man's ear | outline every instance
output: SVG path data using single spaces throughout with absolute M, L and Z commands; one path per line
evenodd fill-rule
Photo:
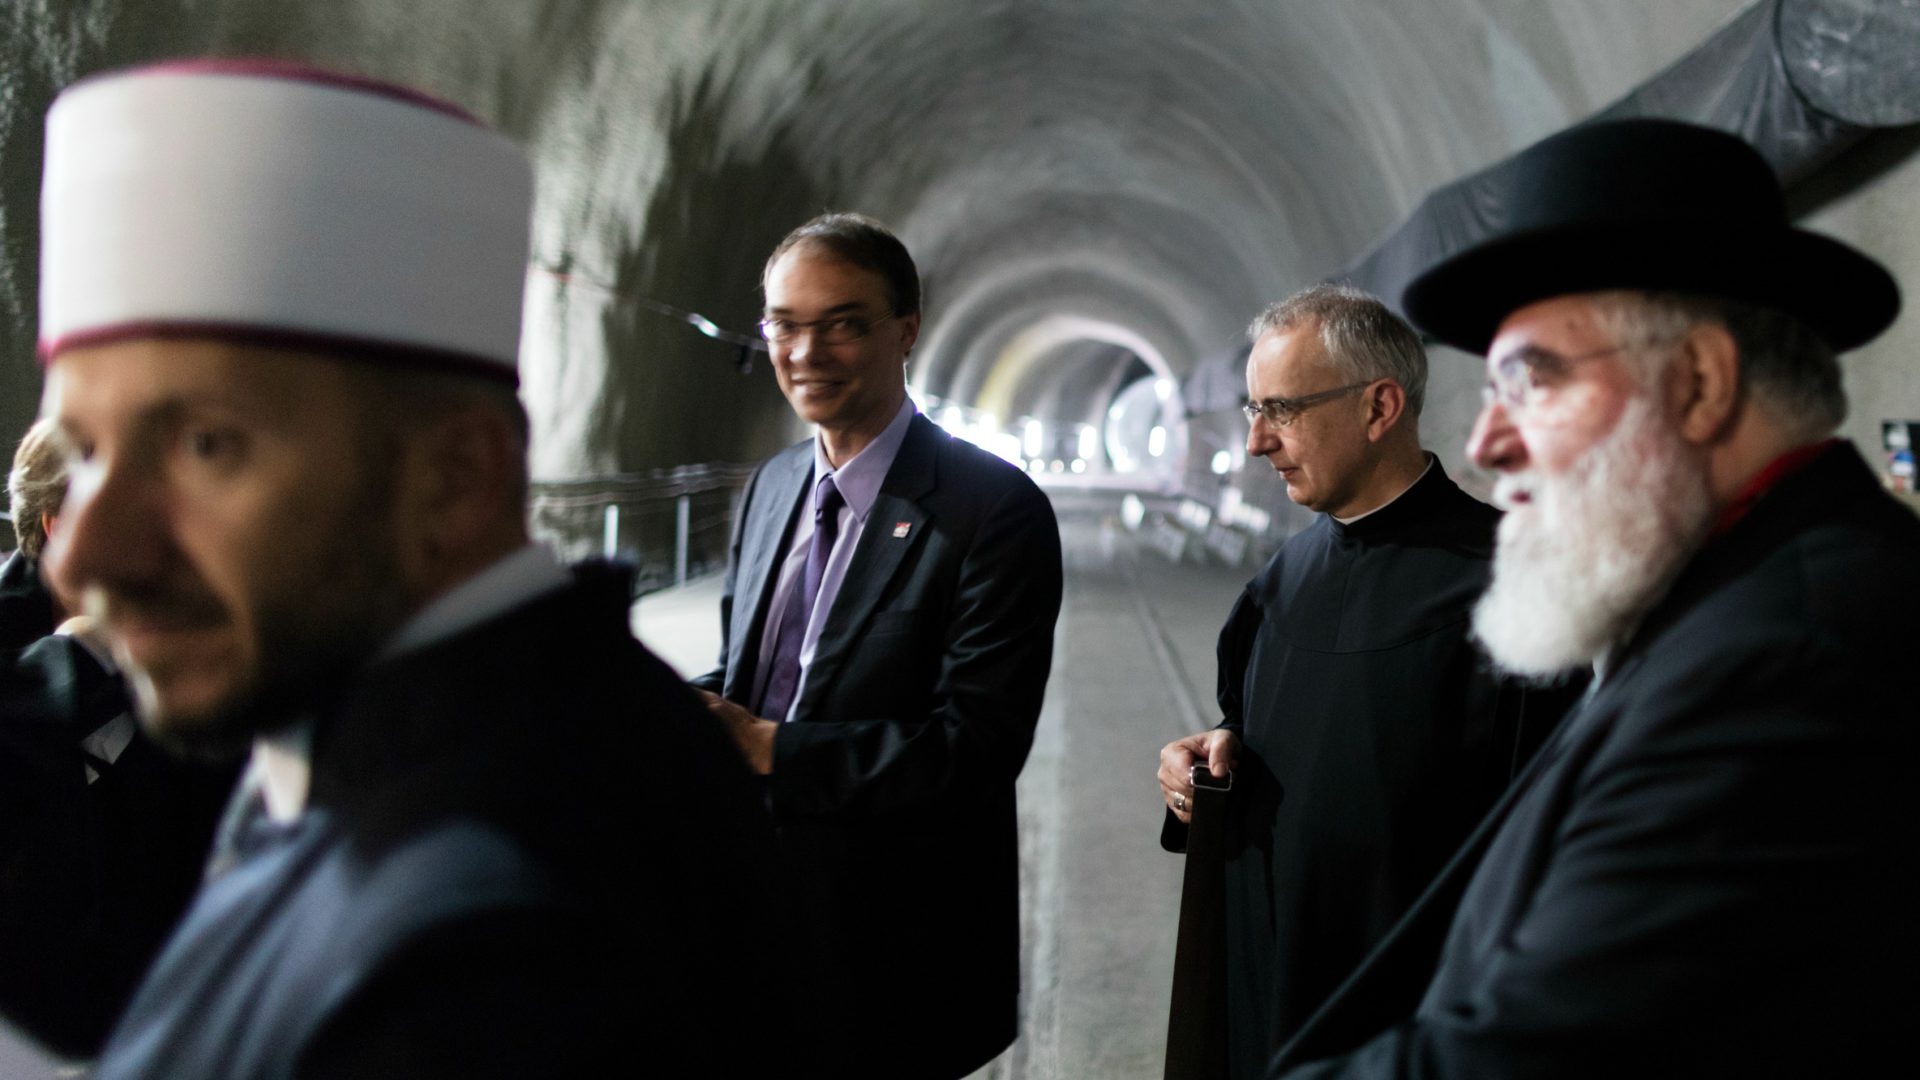
M 917 342 L 921 323 L 921 314 L 917 311 L 901 317 L 903 337 L 903 354 L 909 354 Z
M 1680 434 L 1689 444 L 1704 445 L 1715 441 L 1731 429 L 1740 405 L 1740 357 L 1737 343 L 1725 327 L 1709 323 L 1696 323 L 1679 342 L 1679 354 L 1671 369 L 1671 391 Z
M 1406 406 L 1406 395 L 1403 387 L 1392 379 L 1382 379 L 1374 383 L 1364 391 L 1367 402 L 1367 433 L 1369 441 L 1377 443 L 1386 438 L 1404 414 Z
M 404 438 L 398 499 L 407 558 L 421 561 L 416 569 L 431 574 L 435 568 L 458 568 L 472 561 L 484 566 L 499 555 L 507 525 L 522 522 L 518 478 L 524 452 L 509 420 L 497 410 L 479 404 L 454 408 L 423 422 Z

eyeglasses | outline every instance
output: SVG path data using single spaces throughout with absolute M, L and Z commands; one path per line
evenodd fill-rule
M 846 344 L 862 339 L 880 325 L 897 316 L 891 313 L 874 318 L 857 315 L 841 315 L 813 321 L 799 321 L 776 317 L 764 318 L 759 325 L 763 337 L 772 344 L 793 345 L 806 331 L 813 330 L 815 343 L 831 345 Z
M 1272 427 L 1281 428 L 1289 426 L 1303 413 L 1313 407 L 1370 385 L 1372 381 L 1362 381 L 1325 391 L 1292 398 L 1278 397 L 1243 403 L 1242 410 L 1251 424 L 1256 418 L 1264 418 Z
M 1672 339 L 1658 339 L 1640 344 L 1617 344 L 1570 356 L 1565 356 L 1537 346 L 1523 346 L 1491 363 L 1487 385 L 1482 390 L 1483 408 L 1498 403 L 1510 415 L 1538 405 L 1553 388 L 1563 383 L 1576 363 L 1624 352 L 1656 348 L 1670 343 Z

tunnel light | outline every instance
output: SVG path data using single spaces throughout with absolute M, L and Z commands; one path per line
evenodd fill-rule
M 1046 469 L 1046 463 L 1043 459 L 1035 458 L 1027 462 L 1026 468 L 1030 473 L 1039 474 L 1044 473 Z
M 1022 460 L 1020 439 L 1010 433 L 1002 432 L 987 436 L 983 445 L 991 452 L 1002 459 L 1018 466 Z
M 1025 455 L 1029 457 L 1036 457 L 1041 455 L 1044 449 L 1044 428 L 1039 420 L 1029 419 L 1024 422 L 1022 444 Z
M 1171 379 L 1161 378 L 1155 380 L 1154 387 L 1156 397 L 1162 401 L 1168 400 L 1172 395 L 1175 386 Z
M 686 315 L 686 321 L 707 336 L 715 338 L 721 337 L 722 329 L 705 317 L 696 313 Z
M 1057 474 L 1061 473 L 1065 471 L 1065 462 L 1060 459 L 1055 459 L 1051 462 L 1050 469 L 1051 472 Z
M 1142 500 L 1136 495 L 1130 493 L 1123 498 L 1121 509 L 1122 520 L 1129 530 L 1138 530 L 1143 523 L 1146 515 L 1146 509 Z
M 1081 425 L 1078 432 L 1077 445 L 1078 457 L 1085 459 L 1092 459 L 1098 451 L 1098 433 L 1095 428 L 1090 425 Z
M 1228 450 L 1223 449 L 1216 452 L 1211 459 L 1211 472 L 1217 476 L 1223 476 L 1229 473 L 1233 466 L 1233 454 Z
M 1087 462 L 1082 458 L 1076 457 L 1070 463 L 1070 471 L 1075 474 L 1082 474 L 1086 472 L 1087 468 Z
M 1156 425 L 1149 431 L 1147 453 L 1152 457 L 1162 457 L 1166 449 L 1167 433 L 1164 426 Z
M 965 426 L 965 419 L 964 414 L 958 406 L 949 405 L 942 409 L 939 415 L 939 424 L 950 433 L 959 435 Z

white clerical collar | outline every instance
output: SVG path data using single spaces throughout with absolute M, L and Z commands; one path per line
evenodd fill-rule
M 1427 465 L 1417 477 L 1397 494 L 1373 509 L 1351 517 L 1335 517 L 1334 520 L 1342 525 L 1348 525 L 1384 510 L 1402 497 L 1422 480 L 1432 469 L 1437 459 L 1431 454 L 1426 454 Z
M 444 640 L 569 583 L 567 573 L 546 548 L 531 543 L 439 596 L 405 623 L 378 654 L 375 663 Z M 281 823 L 293 821 L 304 810 L 311 786 L 312 722 L 311 717 L 286 729 L 255 739 L 247 781 L 258 784 L 270 818 Z

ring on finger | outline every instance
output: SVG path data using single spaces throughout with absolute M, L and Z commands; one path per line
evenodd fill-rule
M 1186 808 L 1186 801 L 1183 794 L 1175 794 L 1175 809 L 1183 812 Z

